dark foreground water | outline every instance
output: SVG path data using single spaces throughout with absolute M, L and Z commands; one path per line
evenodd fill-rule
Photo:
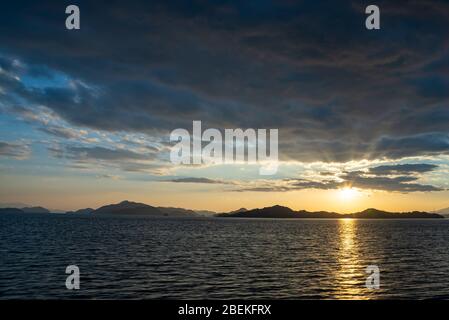
M 280 298 L 286 299 L 311 298 L 340 299 L 449 298 L 449 220 L 245 220 L 224 218 L 184 219 L 121 218 L 66 215 L 5 215 L 0 215 L 0 298 L 87 298 L 106 299 L 113 298 L 138 299 L 179 298 L 183 299 Z M 68 291 L 65 286 L 67 265 L 77 265 L 81 273 L 81 288 L 77 291 Z M 380 269 L 380 289 L 367 289 L 365 285 L 367 265 L 377 265 Z

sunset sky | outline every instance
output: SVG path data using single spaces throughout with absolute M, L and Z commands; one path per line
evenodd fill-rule
M 153 205 L 224 211 L 280 204 L 297 209 L 351 212 L 371 207 L 392 211 L 433 210 L 449 207 L 449 5 L 446 1 L 206 1 L 19 1 L 0 5 L 0 202 L 5 205 L 21 203 L 62 210 L 95 207 L 128 199 Z M 260 176 L 258 163 L 246 164 L 180 166 L 170 163 L 170 132 L 178 127 L 191 131 L 193 120 L 201 120 L 204 128 L 274 128 L 279 130 L 279 171 L 273 176 Z M 65 29 L 65 7 L 77 3 L 81 12 L 81 30 Z M 365 6 L 377 4 L 381 11 L 381 30 L 366 30 Z

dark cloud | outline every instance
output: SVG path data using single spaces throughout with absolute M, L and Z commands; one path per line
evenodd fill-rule
M 211 184 L 229 184 L 230 182 L 225 181 L 206 178 L 200 177 L 186 177 L 184 178 L 180 178 L 169 180 L 163 180 L 165 181 L 179 183 L 192 183 Z
M 193 2 L 171 1 L 132 1 L 125 3 L 98 1 L 78 1 L 82 16 L 81 31 L 67 31 L 64 27 L 65 2 L 38 1 L 15 1 L 3 6 L 0 15 L 0 67 L 6 72 L 0 73 L 0 86 L 10 93 L 1 99 L 11 104 L 26 101 L 27 105 L 44 105 L 72 124 L 103 130 L 145 132 L 160 135 L 179 127 L 190 128 L 192 120 L 203 120 L 204 126 L 218 128 L 280 128 L 280 151 L 283 158 L 305 161 L 338 161 L 385 158 L 394 159 L 410 156 L 448 154 L 449 96 L 446 89 L 449 82 L 448 37 L 449 23 L 448 4 L 442 1 L 376 1 L 382 13 L 382 30 L 368 32 L 364 27 L 364 7 L 370 3 L 363 1 L 340 2 L 323 0 L 302 2 L 287 1 L 254 3 L 246 1 Z M 55 72 L 65 74 L 71 85 L 39 87 L 10 77 L 13 73 L 55 80 Z
M 298 190 L 297 189 L 289 187 L 283 186 L 263 186 L 259 187 L 251 187 L 232 190 L 234 192 L 285 192 L 294 190 Z
M 150 151 L 146 152 L 138 152 L 122 148 L 108 148 L 97 146 L 81 146 L 67 144 L 69 145 L 54 145 L 48 147 L 48 151 L 53 157 L 61 159 L 67 159 L 72 162 L 70 167 L 76 169 L 88 169 L 93 167 L 100 168 L 115 168 L 125 172 L 140 173 L 162 174 L 170 164 L 166 162 L 159 160 L 154 152 Z M 147 147 L 145 150 L 149 150 Z
M 137 160 L 150 160 L 154 158 L 154 156 L 150 154 L 142 154 L 134 152 L 129 150 L 123 149 L 112 149 L 101 147 L 86 147 L 68 146 L 64 149 L 65 157 L 78 160 L 99 160 L 114 161 Z
M 418 177 L 408 176 L 389 177 L 381 176 L 374 176 L 361 175 L 358 173 L 349 173 L 341 177 L 345 180 L 344 181 L 343 185 L 350 186 L 356 188 L 373 190 L 377 190 L 408 193 L 413 192 L 443 191 L 443 189 L 430 185 L 425 185 L 413 182 L 419 179 Z
M 107 179 L 116 180 L 120 180 L 120 176 L 113 175 L 107 174 L 100 174 L 102 175 L 97 175 L 97 178 L 100 179 Z
M 403 157 L 412 156 L 447 154 L 449 153 L 449 133 L 428 133 L 430 134 L 412 135 L 405 137 L 385 137 L 381 139 L 376 146 L 377 150 L 375 154 L 379 156 L 388 157 L 394 159 L 398 159 Z
M 28 158 L 31 153 L 29 146 L 23 143 L 15 143 L 0 141 L 0 156 L 2 157 L 6 157 L 13 158 L 19 160 L 23 160 L 27 158 Z
M 435 186 L 416 183 L 423 174 L 436 170 L 438 167 L 437 165 L 420 163 L 422 164 L 407 164 L 385 165 L 369 168 L 367 172 L 358 171 L 348 172 L 340 176 L 344 181 L 344 184 L 354 187 L 364 189 L 380 190 L 398 192 L 417 192 L 438 191 L 442 191 L 443 189 Z
M 311 181 L 303 179 L 295 179 L 297 180 L 290 184 L 290 186 L 296 189 L 322 189 L 324 190 L 335 189 L 342 185 L 341 184 L 335 181 L 331 180 L 315 181 Z
M 312 189 L 328 190 L 349 187 L 368 190 L 375 190 L 406 193 L 415 192 L 422 192 L 441 191 L 445 189 L 434 186 L 417 183 L 421 174 L 435 170 L 439 166 L 428 164 L 405 164 L 401 165 L 387 165 L 370 168 L 366 171 L 356 171 L 346 172 L 338 176 L 339 179 L 329 179 L 318 181 L 313 181 L 305 179 L 285 179 L 283 184 L 272 182 L 264 182 L 263 185 L 254 187 L 244 187 L 234 191 L 283 192 L 295 190 Z
M 320 175 L 323 176 L 332 176 L 336 174 L 332 172 L 322 171 L 324 172 L 320 172 Z
M 243 192 L 251 191 L 256 192 L 284 192 L 297 190 L 312 189 L 328 190 L 349 187 L 367 190 L 374 190 L 405 193 L 420 192 L 443 191 L 444 189 L 435 186 L 416 183 L 409 183 L 418 179 L 417 178 L 409 177 L 399 177 L 395 178 L 383 177 L 375 177 L 352 175 L 352 174 L 345 177 L 344 182 L 332 181 L 317 182 L 315 181 L 302 181 L 295 183 L 290 183 L 284 186 L 272 185 L 274 186 L 266 186 L 242 188 L 234 191 Z
M 369 169 L 369 173 L 377 175 L 387 175 L 408 174 L 413 174 L 424 173 L 432 171 L 438 168 L 438 165 L 426 164 L 400 164 L 396 165 L 386 165 L 374 167 Z

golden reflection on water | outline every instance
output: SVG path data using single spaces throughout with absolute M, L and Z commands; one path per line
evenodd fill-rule
M 365 275 L 363 272 L 364 268 L 361 264 L 359 256 L 360 255 L 357 236 L 357 227 L 358 221 L 355 219 L 338 219 L 339 245 L 337 259 L 338 267 L 335 273 L 336 289 L 336 298 L 343 299 L 364 299 L 369 298 L 365 295 L 366 291 L 364 279 Z

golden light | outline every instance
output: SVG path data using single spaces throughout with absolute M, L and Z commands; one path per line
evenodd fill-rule
M 357 190 L 350 187 L 346 187 L 339 190 L 339 195 L 342 200 L 346 201 L 350 201 L 354 199 L 358 194 L 358 192 Z

